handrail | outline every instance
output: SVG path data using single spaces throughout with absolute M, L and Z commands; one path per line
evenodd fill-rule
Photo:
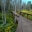
M 20 16 L 17 12 L 16 14 L 14 11 L 12 12 L 15 16 L 19 17 Z
M 27 19 L 29 14 L 30 15 L 32 16 L 32 14 L 26 13 L 21 12 L 21 15 L 25 14 L 27 14 Z M 23 13 L 24 14 L 22 14 L 22 13 Z

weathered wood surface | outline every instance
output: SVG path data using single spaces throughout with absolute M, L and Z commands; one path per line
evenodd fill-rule
M 21 16 L 17 15 L 20 16 L 15 18 L 18 20 L 18 26 L 16 32 L 32 32 L 32 21 L 28 20 L 28 19 L 23 17 L 20 15 Z M 15 13 L 15 15 L 16 15 L 16 14 Z
M 14 11 L 12 12 L 15 16 L 19 16 L 17 17 L 21 16 L 17 13 L 14 12 Z
M 16 32 L 32 32 L 32 21 L 29 20 L 21 16 L 20 15 L 18 22 L 18 26 Z M 21 23 L 22 21 L 22 25 Z

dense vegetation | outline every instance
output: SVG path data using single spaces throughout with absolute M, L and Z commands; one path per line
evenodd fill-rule
M 22 10 L 22 13 L 24 13 L 23 16 L 27 18 L 27 14 L 29 14 L 31 15 L 28 15 L 28 19 L 32 20 L 32 11 L 30 10 L 31 11 L 26 10 Z M 16 12 L 19 14 L 20 14 L 20 11 Z
M 6 22 L 7 22 L 4 26 L 3 24 L 2 17 L 2 13 L 0 13 L 0 32 L 15 32 L 16 30 L 17 24 L 14 24 L 14 19 L 12 15 L 12 13 L 7 13 L 6 16 Z
M 22 11 L 23 13 L 27 13 L 27 14 L 23 14 L 24 17 L 27 17 L 27 14 L 32 14 L 32 12 L 28 11 L 29 10 L 32 9 L 32 4 L 31 4 L 31 1 L 28 1 L 27 4 L 25 3 L 22 4 L 22 0 L 0 0 L 0 32 L 15 32 L 17 27 L 17 24 L 14 24 L 14 19 L 12 15 L 12 13 L 8 13 L 12 11 L 14 11 L 17 10 L 19 14 L 21 13 L 19 11 L 22 9 Z M 32 16 L 31 15 L 28 15 L 28 18 L 32 20 Z M 4 13 L 4 16 L 2 20 L 2 17 Z M 26 10 L 23 10 L 23 9 L 26 9 Z M 3 25 L 3 22 L 4 22 L 4 25 Z M 1 12 L 3 12 L 3 14 Z M 2 21 L 4 19 L 4 21 Z M 18 10 L 20 10 L 18 11 Z M 7 18 L 5 19 L 5 18 Z M 5 21 L 5 20 L 7 20 Z M 16 7 L 15 6 L 16 6 Z M 20 7 L 21 6 L 21 7 Z M 6 23 L 5 22 L 6 22 Z

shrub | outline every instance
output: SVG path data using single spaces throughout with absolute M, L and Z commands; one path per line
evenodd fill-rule
M 2 20 L 2 13 L 0 13 L 0 20 Z
M 0 24 L 0 28 L 0 32 L 13 32 L 13 29 L 15 31 L 17 26 L 18 25 L 14 24 L 14 19 L 12 15 L 8 14 L 6 16 L 6 22 L 8 23 L 4 24 L 6 25 Z M 0 23 L 3 21 L 1 20 L 0 20 Z M 11 29 L 12 29 L 12 30 L 11 31 Z
M 0 24 L 3 23 L 1 19 L 0 21 Z

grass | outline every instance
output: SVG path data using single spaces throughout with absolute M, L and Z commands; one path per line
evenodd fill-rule
M 32 14 L 32 11 L 22 10 L 23 13 Z
M 17 24 L 14 24 L 14 19 L 12 15 L 12 13 L 7 13 L 6 16 L 6 23 L 7 21 L 6 25 L 4 25 L 1 23 L 3 23 L 1 19 L 0 20 L 1 24 L 0 23 L 0 32 L 15 32 L 17 27 Z M 0 16 L 1 15 L 0 18 L 1 18 L 2 15 L 1 14 L 0 12 Z

